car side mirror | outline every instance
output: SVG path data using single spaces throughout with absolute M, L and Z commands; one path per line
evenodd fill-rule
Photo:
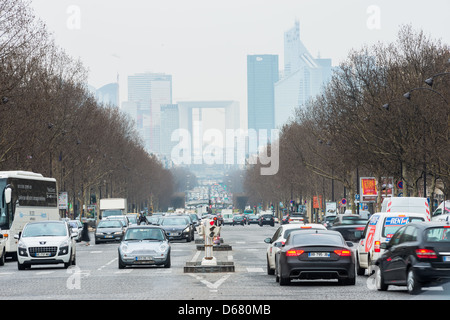
M 271 238 L 265 238 L 264 241 L 265 243 L 269 244 L 273 243 L 272 242 Z
M 354 246 L 353 242 L 349 241 L 346 241 L 347 246 L 349 247 L 353 247 Z
M 384 242 L 380 244 L 380 248 L 385 250 L 390 248 L 390 247 L 389 243 L 385 242 Z

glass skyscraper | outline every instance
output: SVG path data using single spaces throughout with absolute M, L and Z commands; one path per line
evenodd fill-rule
M 247 105 L 248 109 L 248 128 L 249 130 L 253 129 L 259 132 L 260 129 L 265 129 L 267 133 L 268 137 L 270 137 L 270 130 L 275 128 L 274 113 L 274 84 L 279 80 L 278 59 L 278 55 L 263 54 L 259 55 L 247 55 L 247 87 L 248 101 Z M 264 145 L 267 143 L 261 140 L 258 145 Z M 254 150 L 249 150 L 251 154 Z

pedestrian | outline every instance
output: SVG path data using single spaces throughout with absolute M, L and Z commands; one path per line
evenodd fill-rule
M 88 227 L 88 223 L 86 222 L 83 223 L 83 228 L 81 238 L 80 240 L 86 242 L 86 246 L 89 246 L 90 244 L 90 239 Z

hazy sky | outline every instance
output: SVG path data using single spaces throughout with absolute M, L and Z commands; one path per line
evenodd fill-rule
M 126 100 L 127 75 L 140 72 L 161 72 L 173 75 L 173 102 L 185 100 L 237 100 L 245 111 L 247 105 L 246 58 L 247 54 L 279 54 L 280 70 L 283 66 L 283 32 L 293 27 L 296 19 L 300 24 L 300 38 L 314 57 L 331 58 L 334 66 L 347 57 L 349 50 L 380 41 L 391 41 L 395 39 L 400 25 L 409 24 L 446 43 L 450 43 L 450 0 L 425 1 L 419 0 L 225 0 L 31 0 L 36 13 L 54 34 L 57 43 L 70 55 L 81 59 L 89 71 L 89 84 L 97 88 L 116 80 L 116 75 L 120 74 L 121 101 Z

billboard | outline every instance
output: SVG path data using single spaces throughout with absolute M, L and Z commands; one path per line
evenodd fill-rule
M 360 188 L 361 202 L 375 202 L 377 198 L 378 193 L 377 192 L 377 182 L 376 178 L 372 177 L 361 177 L 360 180 Z

